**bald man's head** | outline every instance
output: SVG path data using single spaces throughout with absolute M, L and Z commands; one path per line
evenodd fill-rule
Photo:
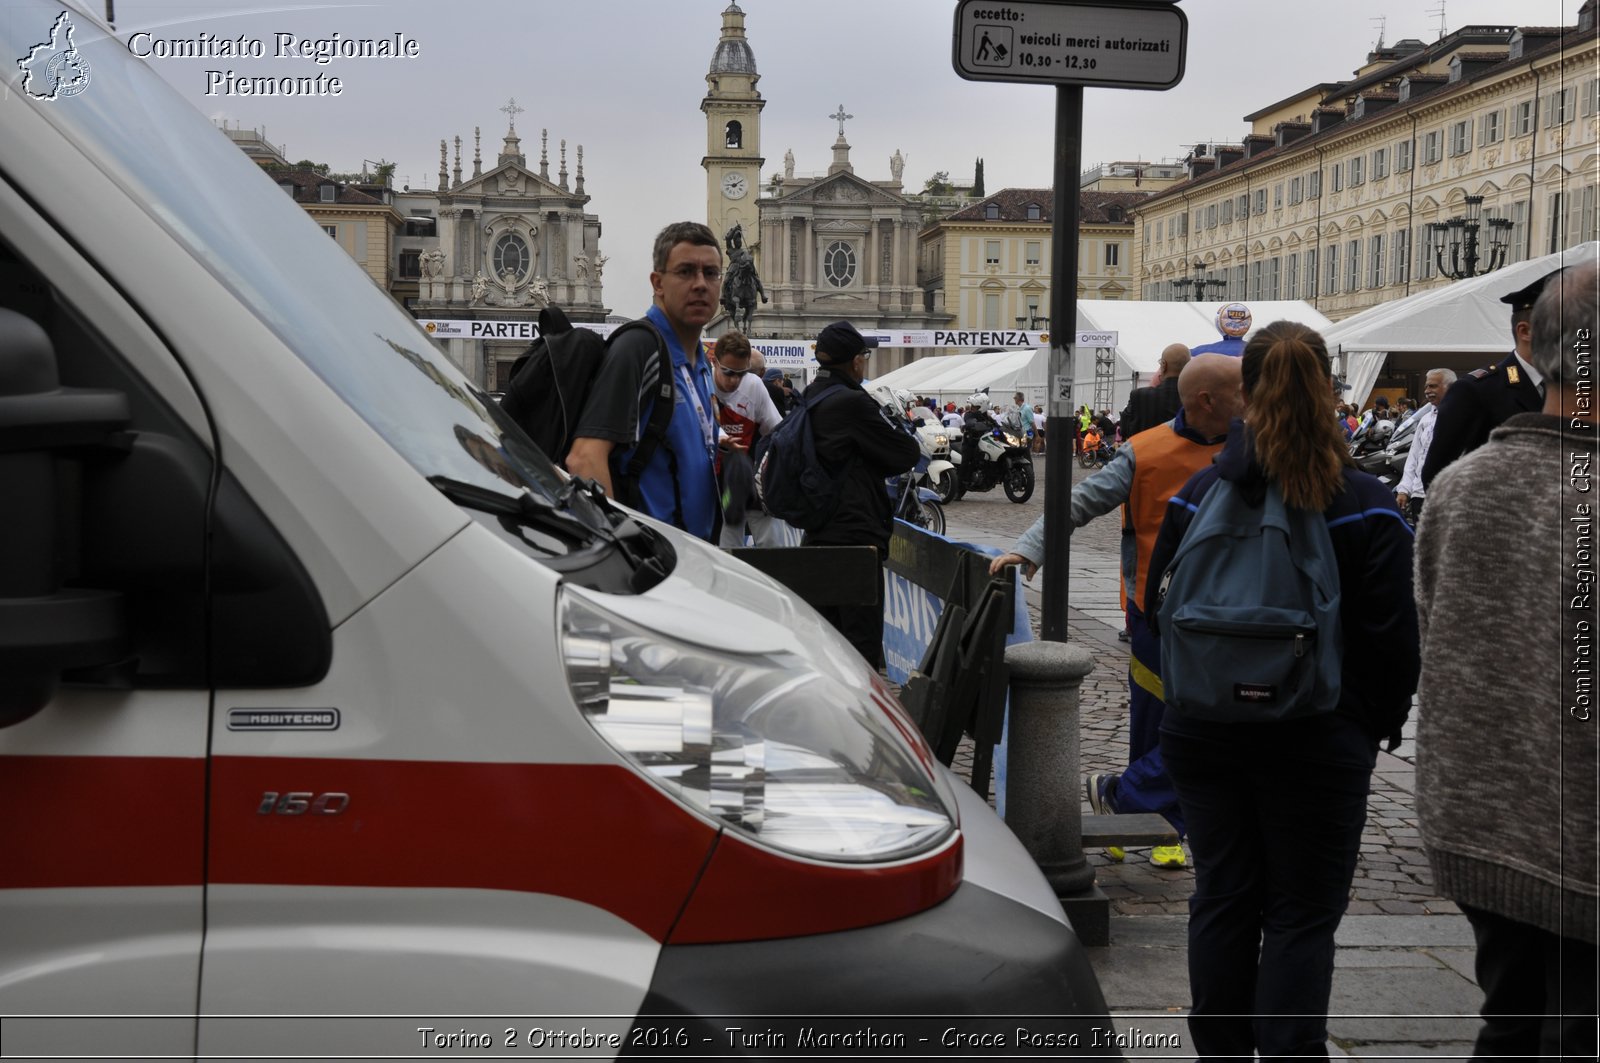
M 1178 390 L 1187 423 L 1207 438 L 1214 438 L 1225 434 L 1232 419 L 1242 415 L 1244 404 L 1242 392 L 1241 359 L 1221 354 L 1202 354 L 1187 361 L 1178 378 Z
M 1191 359 L 1190 349 L 1186 345 L 1179 343 L 1173 343 L 1162 350 L 1158 365 L 1158 375 L 1159 379 L 1177 378 Z

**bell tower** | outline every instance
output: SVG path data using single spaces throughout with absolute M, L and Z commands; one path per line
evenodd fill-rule
M 707 223 L 720 240 L 735 223 L 741 223 L 746 246 L 758 240 L 756 201 L 759 193 L 760 171 L 765 159 L 760 155 L 759 114 L 766 104 L 756 87 L 759 78 L 753 53 L 746 39 L 743 10 L 732 0 L 722 14 L 722 33 L 706 76 L 708 91 L 700 106 L 707 123 L 707 153 L 701 161 L 707 177 Z

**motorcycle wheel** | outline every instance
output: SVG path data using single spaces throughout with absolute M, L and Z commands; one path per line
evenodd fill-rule
M 919 502 L 920 511 L 917 522 L 920 526 L 932 534 L 944 536 L 946 525 L 943 509 L 939 503 L 930 500 Z
M 1034 470 L 1030 463 L 1016 463 L 1005 471 L 1003 487 L 1005 495 L 1011 502 L 1019 504 L 1027 502 L 1033 492 L 1035 484 Z
M 946 470 L 932 486 L 939 496 L 940 503 L 947 505 L 956 500 L 960 493 L 959 484 L 959 478 L 954 470 Z

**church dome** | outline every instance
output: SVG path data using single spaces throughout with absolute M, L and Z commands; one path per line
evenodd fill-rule
M 709 73 L 714 74 L 734 73 L 739 74 L 754 74 L 758 73 L 752 49 L 744 39 L 734 38 L 724 38 L 719 43 L 711 62 Z
M 745 38 L 744 22 L 745 12 L 733 1 L 723 12 L 723 33 L 712 59 L 709 70 L 709 75 L 726 74 L 758 75 L 754 54 Z

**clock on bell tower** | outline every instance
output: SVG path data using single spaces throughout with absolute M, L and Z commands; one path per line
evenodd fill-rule
M 756 200 L 764 158 L 760 154 L 759 116 L 766 103 L 756 88 L 759 78 L 753 53 L 745 37 L 744 13 L 735 0 L 722 12 L 722 34 L 706 76 L 708 91 L 700 106 L 707 119 L 707 153 L 701 161 L 707 176 L 707 223 L 721 240 L 736 223 L 741 224 L 746 245 L 758 242 Z

